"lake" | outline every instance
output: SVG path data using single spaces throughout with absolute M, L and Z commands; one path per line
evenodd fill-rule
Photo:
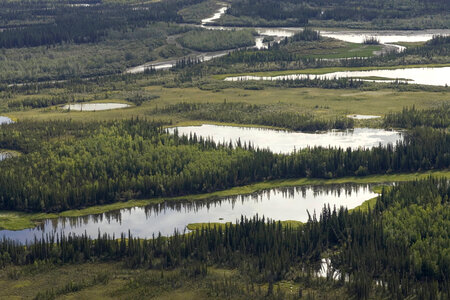
M 9 124 L 13 123 L 12 119 L 8 118 L 9 117 L 0 116 L 0 125 L 3 124 Z
M 381 118 L 381 116 L 377 115 L 367 115 L 351 114 L 353 115 L 349 115 L 346 117 L 351 118 L 357 120 L 365 120 Z
M 381 43 L 386 45 L 390 48 L 399 51 L 403 50 L 405 47 L 391 44 L 398 42 L 413 42 L 430 40 L 432 36 L 437 34 L 444 35 L 450 35 L 450 29 L 434 29 L 432 30 L 399 30 L 395 31 L 389 30 L 353 30 L 331 31 L 321 31 L 322 36 L 330 37 L 349 42 L 358 43 L 362 43 L 366 37 L 377 37 Z M 262 42 L 264 38 L 269 36 L 275 38 L 275 42 L 279 42 L 286 37 L 290 37 L 299 32 L 303 31 L 303 27 L 239 27 L 215 26 L 210 24 L 219 19 L 226 13 L 227 7 L 226 6 L 219 8 L 212 16 L 202 20 L 200 27 L 211 30 L 229 30 L 252 29 L 256 31 L 258 35 L 255 38 L 255 46 L 252 48 L 261 49 L 268 48 L 268 44 Z M 172 59 L 168 60 L 155 62 L 150 62 L 134 67 L 128 68 L 124 73 L 139 73 L 143 72 L 147 69 L 164 70 L 170 69 L 176 65 L 177 60 Z M 185 57 L 207 61 L 217 57 L 223 56 L 238 49 L 230 49 L 217 52 L 206 52 Z M 184 24 L 187 26 L 196 26 L 189 24 Z
M 12 156 L 10 153 L 6 152 L 0 152 L 0 161 L 7 159 L 7 158 L 11 158 Z
M 431 29 L 429 30 L 357 30 L 328 31 L 321 31 L 321 36 L 329 37 L 337 39 L 348 42 L 357 43 L 363 43 L 366 38 L 374 37 L 378 39 L 382 44 L 390 44 L 400 42 L 424 42 L 432 39 L 433 35 L 450 35 L 450 29 Z
M 136 237 L 149 238 L 160 233 L 166 236 L 172 235 L 174 231 L 185 232 L 187 224 L 194 223 L 217 222 L 234 222 L 242 216 L 251 217 L 256 215 L 274 220 L 296 220 L 304 222 L 308 221 L 308 211 L 312 216 L 314 212 L 319 214 L 325 204 L 338 207 L 343 206 L 353 208 L 378 195 L 371 191 L 371 186 L 365 185 L 346 184 L 344 185 L 308 186 L 272 189 L 248 195 L 242 195 L 207 201 L 198 201 L 194 202 L 180 201 L 165 202 L 145 207 L 138 207 L 100 214 L 74 218 L 61 218 L 47 220 L 37 228 L 17 231 L 0 230 L 0 238 L 4 237 L 13 239 L 19 242 L 32 241 L 34 237 L 41 238 L 43 234 L 60 233 L 81 235 L 86 232 L 90 237 L 97 237 L 99 231 L 120 237 L 120 233 L 129 231 Z
M 131 106 L 132 105 L 121 103 L 85 103 L 83 104 L 70 104 L 63 106 L 63 109 L 78 111 L 97 111 L 108 110 L 126 108 Z
M 186 126 L 176 127 L 179 135 L 186 135 L 195 134 L 199 137 L 210 138 L 216 142 L 226 142 L 233 141 L 234 144 L 240 139 L 242 143 L 252 143 L 253 146 L 261 148 L 267 148 L 276 153 L 291 153 L 295 149 L 299 150 L 308 147 L 320 146 L 325 147 L 336 147 L 357 149 L 361 147 L 366 148 L 377 146 L 381 143 L 383 145 L 394 144 L 398 141 L 402 140 L 402 134 L 397 131 L 392 131 L 380 129 L 364 128 L 357 128 L 350 130 L 339 131 L 333 130 L 322 133 L 308 133 L 278 130 L 262 128 L 250 127 L 220 126 L 216 125 L 204 124 L 200 126 Z M 169 128 L 168 131 L 173 134 L 176 128 Z
M 367 77 L 366 81 L 374 81 L 389 82 L 398 79 L 403 82 L 407 82 L 413 84 L 419 84 L 441 86 L 450 85 L 450 67 L 439 67 L 435 68 L 415 68 L 399 69 L 379 70 L 357 71 L 347 71 L 335 72 L 317 75 L 307 74 L 296 74 L 276 76 L 253 76 L 249 75 L 243 76 L 235 76 L 224 78 L 225 81 L 272 80 L 270 81 L 285 80 L 298 80 L 310 78 L 311 79 L 329 79 L 350 77 L 363 79 Z M 373 77 L 376 77 L 380 79 L 374 79 Z

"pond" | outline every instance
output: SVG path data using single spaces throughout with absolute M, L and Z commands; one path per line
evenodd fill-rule
M 450 35 L 450 29 L 432 29 L 428 30 L 378 30 L 380 31 L 372 30 L 362 30 L 328 31 L 321 31 L 321 35 L 337 39 L 348 42 L 357 43 L 363 43 L 366 38 L 374 37 L 379 40 L 380 43 L 384 44 L 388 44 L 400 42 L 424 42 L 432 39 L 433 35 Z
M 132 105 L 121 103 L 85 103 L 83 104 L 70 104 L 63 106 L 63 109 L 78 111 L 97 111 L 108 110 L 126 108 L 131 106 Z
M 0 116 L 0 125 L 3 124 L 9 124 L 13 123 L 12 119 L 9 118 L 4 116 Z
M 268 129 L 264 128 L 248 127 L 223 126 L 204 124 L 200 126 L 190 126 L 176 127 L 179 135 L 188 135 L 196 133 L 197 137 L 210 138 L 217 142 L 223 142 L 227 143 L 232 140 L 235 144 L 239 139 L 243 143 L 251 143 L 254 147 L 267 148 L 276 153 L 290 153 L 296 149 L 298 150 L 304 148 L 317 146 L 328 147 L 328 146 L 345 148 L 349 147 L 356 149 L 361 147 L 366 148 L 377 146 L 381 143 L 383 145 L 394 144 L 398 141 L 402 140 L 402 134 L 397 131 L 390 131 L 381 129 L 361 128 L 356 128 L 351 130 L 339 131 L 334 130 L 322 133 L 307 133 Z M 169 128 L 168 131 L 173 134 L 176 128 Z
M 6 237 L 20 242 L 31 241 L 35 238 L 41 238 L 43 234 L 60 233 L 87 234 L 95 238 L 99 231 L 119 237 L 121 233 L 130 231 L 136 237 L 149 238 L 160 233 L 166 236 L 173 234 L 175 229 L 183 233 L 189 223 L 224 222 L 234 222 L 242 216 L 251 217 L 256 215 L 274 220 L 296 220 L 304 222 L 308 221 L 308 211 L 312 216 L 315 211 L 318 216 L 325 204 L 338 207 L 343 206 L 354 208 L 367 200 L 378 196 L 371 189 L 370 185 L 361 185 L 347 184 L 345 185 L 308 186 L 272 189 L 249 195 L 242 195 L 207 201 L 186 202 L 166 202 L 145 207 L 138 207 L 100 214 L 74 218 L 62 218 L 47 220 L 37 228 L 17 231 L 0 230 L 0 238 Z
M 357 120 L 365 120 L 381 118 L 381 116 L 377 115 L 365 115 L 355 114 L 351 114 L 353 115 L 349 115 L 346 117 L 351 118 Z
M 305 74 L 296 74 L 276 76 L 252 76 L 248 75 L 244 76 L 240 76 L 228 77 L 223 80 L 228 81 L 234 81 L 265 80 L 273 81 L 282 80 L 298 80 L 310 78 L 311 79 L 319 79 L 350 78 L 357 78 L 370 81 L 375 81 L 388 82 L 396 80 L 413 84 L 417 84 L 441 86 L 450 85 L 450 67 L 437 67 L 435 68 L 415 68 L 399 69 L 379 70 L 357 71 L 349 71 L 335 72 L 317 75 Z
M 0 161 L 7 159 L 7 158 L 11 158 L 12 156 L 12 154 L 7 152 L 0 152 Z

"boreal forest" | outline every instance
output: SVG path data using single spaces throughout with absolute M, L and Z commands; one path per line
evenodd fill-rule
M 4 0 L 0 2 L 0 299 L 309 299 L 371 299 L 450 300 L 450 4 L 443 0 L 151 0 Z

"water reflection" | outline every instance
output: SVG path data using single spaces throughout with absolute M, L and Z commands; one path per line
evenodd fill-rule
M 116 109 L 130 107 L 130 105 L 129 104 L 119 103 L 85 103 L 83 104 L 70 104 L 63 106 L 63 109 L 79 111 L 98 111 Z
M 185 126 L 167 129 L 171 133 L 178 129 L 178 135 L 192 135 L 196 133 L 197 137 L 210 138 L 216 142 L 227 143 L 232 140 L 235 144 L 239 139 L 243 145 L 251 143 L 254 147 L 268 149 L 276 153 L 290 153 L 295 150 L 317 146 L 328 147 L 328 146 L 345 148 L 349 147 L 353 149 L 361 148 L 371 148 L 380 144 L 384 146 L 388 144 L 394 144 L 398 141 L 402 140 L 402 136 L 400 132 L 381 129 L 363 128 L 356 128 L 351 130 L 339 131 L 334 130 L 323 133 L 312 133 L 294 132 L 261 128 L 209 125 L 211 124 L 204 124 L 200 126 Z
M 369 81 L 388 82 L 396 80 L 409 83 L 418 84 L 442 86 L 450 85 L 450 67 L 435 68 L 413 68 L 401 69 L 379 70 L 357 71 L 349 71 L 335 72 L 317 75 L 315 74 L 296 74 L 276 76 L 242 76 L 228 77 L 223 80 L 228 81 L 236 81 L 263 80 L 268 81 L 291 80 L 318 79 L 329 79 L 327 80 L 342 78 L 360 78 Z
M 32 241 L 34 237 L 39 238 L 43 235 L 54 233 L 76 234 L 78 235 L 86 233 L 92 237 L 96 237 L 99 231 L 119 237 L 121 233 L 130 231 L 134 236 L 149 238 L 160 233 L 164 235 L 171 235 L 175 231 L 184 232 L 188 224 L 192 223 L 215 222 L 234 222 L 242 216 L 252 217 L 257 215 L 276 220 L 298 220 L 304 222 L 308 220 L 308 211 L 312 216 L 315 211 L 318 216 L 324 205 L 337 206 L 356 207 L 366 200 L 377 196 L 371 190 L 369 185 L 360 185 L 349 184 L 345 185 L 309 186 L 283 188 L 268 190 L 248 195 L 242 195 L 205 201 L 169 201 L 144 207 L 138 207 L 123 209 L 106 213 L 74 218 L 61 218 L 47 220 L 35 228 L 19 231 L 0 231 L 0 238 L 6 237 L 21 242 Z
M 0 152 L 0 161 L 13 157 L 14 156 L 10 153 L 8 152 Z
M 321 31 L 321 35 L 337 39 L 348 42 L 357 43 L 363 43 L 365 39 L 372 37 L 376 38 L 379 42 L 383 44 L 387 44 L 401 42 L 424 42 L 432 39 L 434 35 L 450 35 L 450 29 L 431 29 L 429 30 L 380 30 L 376 31 L 372 30 L 357 30 L 325 31 Z

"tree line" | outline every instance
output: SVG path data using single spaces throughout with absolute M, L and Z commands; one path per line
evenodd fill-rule
M 238 0 L 233 2 L 227 13 L 236 17 L 245 17 L 262 18 L 268 20 L 272 20 L 283 21 L 287 20 L 293 25 L 302 25 L 307 24 L 309 20 L 361 21 L 372 21 L 376 19 L 396 19 L 417 17 L 432 14 L 437 14 L 449 11 L 447 6 L 444 0 L 410 0 L 408 4 L 393 2 L 386 0 L 373 1 L 367 0 L 360 1 L 348 0 L 341 0 L 332 2 L 320 0 L 308 0 L 300 2 L 295 0 L 287 0 L 283 1 L 271 0 Z
M 54 2 L 42 9 L 42 3 L 29 2 L 25 5 L 19 1 L 7 4 L 6 14 L 11 13 L 20 23 L 43 19 L 43 22 L 29 26 L 18 26 L 14 28 L 7 28 L 0 32 L 0 48 L 10 48 L 33 47 L 43 45 L 52 45 L 64 43 L 95 43 L 101 41 L 107 35 L 110 30 L 118 30 L 122 31 L 133 30 L 138 27 L 143 27 L 153 22 L 181 22 L 182 18 L 177 12 L 183 7 L 204 1 L 202 0 L 185 0 L 181 1 L 169 0 L 170 1 L 154 2 L 133 6 L 122 4 L 99 4 L 87 7 L 66 5 L 68 3 L 58 4 Z
M 450 127 L 450 104 L 444 104 L 434 108 L 422 110 L 416 109 L 414 105 L 410 108 L 406 107 L 400 112 L 391 112 L 385 115 L 383 122 L 385 127 L 408 128 L 413 128 L 419 126 L 424 126 L 436 128 L 441 128 L 445 129 Z
M 140 198 L 178 196 L 197 193 L 206 193 L 265 180 L 308 177 L 315 178 L 333 178 L 346 176 L 408 172 L 447 168 L 450 164 L 450 135 L 444 130 L 425 128 L 416 128 L 395 145 L 378 146 L 371 149 L 309 148 L 297 151 L 287 155 L 273 153 L 266 149 L 258 149 L 243 142 L 219 144 L 207 139 L 200 138 L 195 135 L 189 136 L 169 135 L 159 124 L 143 120 L 133 120 L 85 124 L 71 121 L 56 121 L 40 122 L 26 121 L 0 126 L 0 148 L 18 150 L 25 154 L 0 162 L 0 209 L 28 211 L 59 211 Z
M 225 30 L 194 30 L 196 31 L 191 31 L 176 40 L 184 47 L 199 51 L 217 51 L 252 46 L 255 44 L 255 39 L 252 30 L 231 30 L 233 31 Z
M 286 46 L 293 42 L 295 37 L 287 38 L 280 43 L 274 43 L 267 49 L 256 50 L 252 49 L 244 49 L 232 52 L 227 55 L 220 57 L 198 66 L 186 65 L 192 69 L 196 68 L 200 70 L 192 70 L 189 72 L 205 75 L 209 73 L 236 73 L 248 70 L 250 68 L 257 70 L 265 66 L 270 70 L 274 70 L 274 62 L 276 65 L 275 69 L 285 69 L 289 67 L 297 69 L 329 67 L 353 67 L 397 65 L 408 64 L 409 61 L 414 64 L 435 62 L 440 63 L 446 62 L 445 58 L 450 55 L 450 47 L 449 38 L 437 35 L 423 45 L 414 47 L 409 47 L 401 52 L 391 52 L 376 56 L 362 58 L 358 57 L 335 60 L 326 60 L 318 58 L 308 57 L 303 54 L 290 51 Z M 235 69 L 237 64 L 243 64 L 242 69 Z M 316 32 L 312 31 L 313 36 Z
M 189 103 L 183 102 L 161 108 L 157 108 L 152 112 L 156 114 L 162 113 L 165 114 L 179 114 L 186 118 L 194 120 L 205 120 L 244 124 L 254 124 L 271 126 L 285 128 L 297 131 L 313 132 L 334 129 L 346 129 L 353 128 L 355 120 L 344 117 L 337 118 L 333 120 L 318 119 L 311 114 L 303 114 L 291 112 L 280 112 L 274 111 L 274 106 L 262 105 L 255 105 L 225 101 L 222 103 Z
M 15 100 L 8 102 L 8 108 L 16 109 L 19 108 L 42 108 L 57 105 L 69 103 L 69 102 L 74 103 L 78 103 L 87 101 L 85 98 L 75 99 L 73 95 L 64 94 L 64 95 L 53 96 L 49 97 L 31 97 L 23 99 Z
M 242 279 L 254 283 L 274 282 L 288 278 L 294 281 L 310 281 L 320 269 L 320 260 L 326 252 L 329 258 L 329 267 L 326 277 L 328 281 L 335 281 L 345 287 L 348 295 L 359 299 L 378 298 L 404 299 L 410 297 L 429 299 L 446 299 L 450 294 L 448 282 L 448 272 L 450 265 L 448 231 L 450 213 L 449 208 L 450 184 L 447 179 L 429 178 L 425 180 L 403 183 L 382 191 L 373 210 L 349 212 L 346 208 L 325 206 L 319 215 L 311 215 L 306 223 L 299 227 L 294 227 L 256 216 L 251 218 L 242 217 L 233 224 L 205 226 L 189 234 L 174 233 L 170 238 L 156 236 L 151 239 L 140 239 L 128 233 L 117 237 L 99 233 L 96 239 L 83 235 L 46 235 L 25 246 L 10 240 L 0 241 L 0 266 L 36 264 L 42 261 L 55 264 L 78 263 L 88 261 L 123 261 L 126 267 L 162 270 L 182 268 L 196 276 L 208 273 L 208 267 L 217 265 L 238 270 Z M 429 226 L 422 225 L 425 220 Z

